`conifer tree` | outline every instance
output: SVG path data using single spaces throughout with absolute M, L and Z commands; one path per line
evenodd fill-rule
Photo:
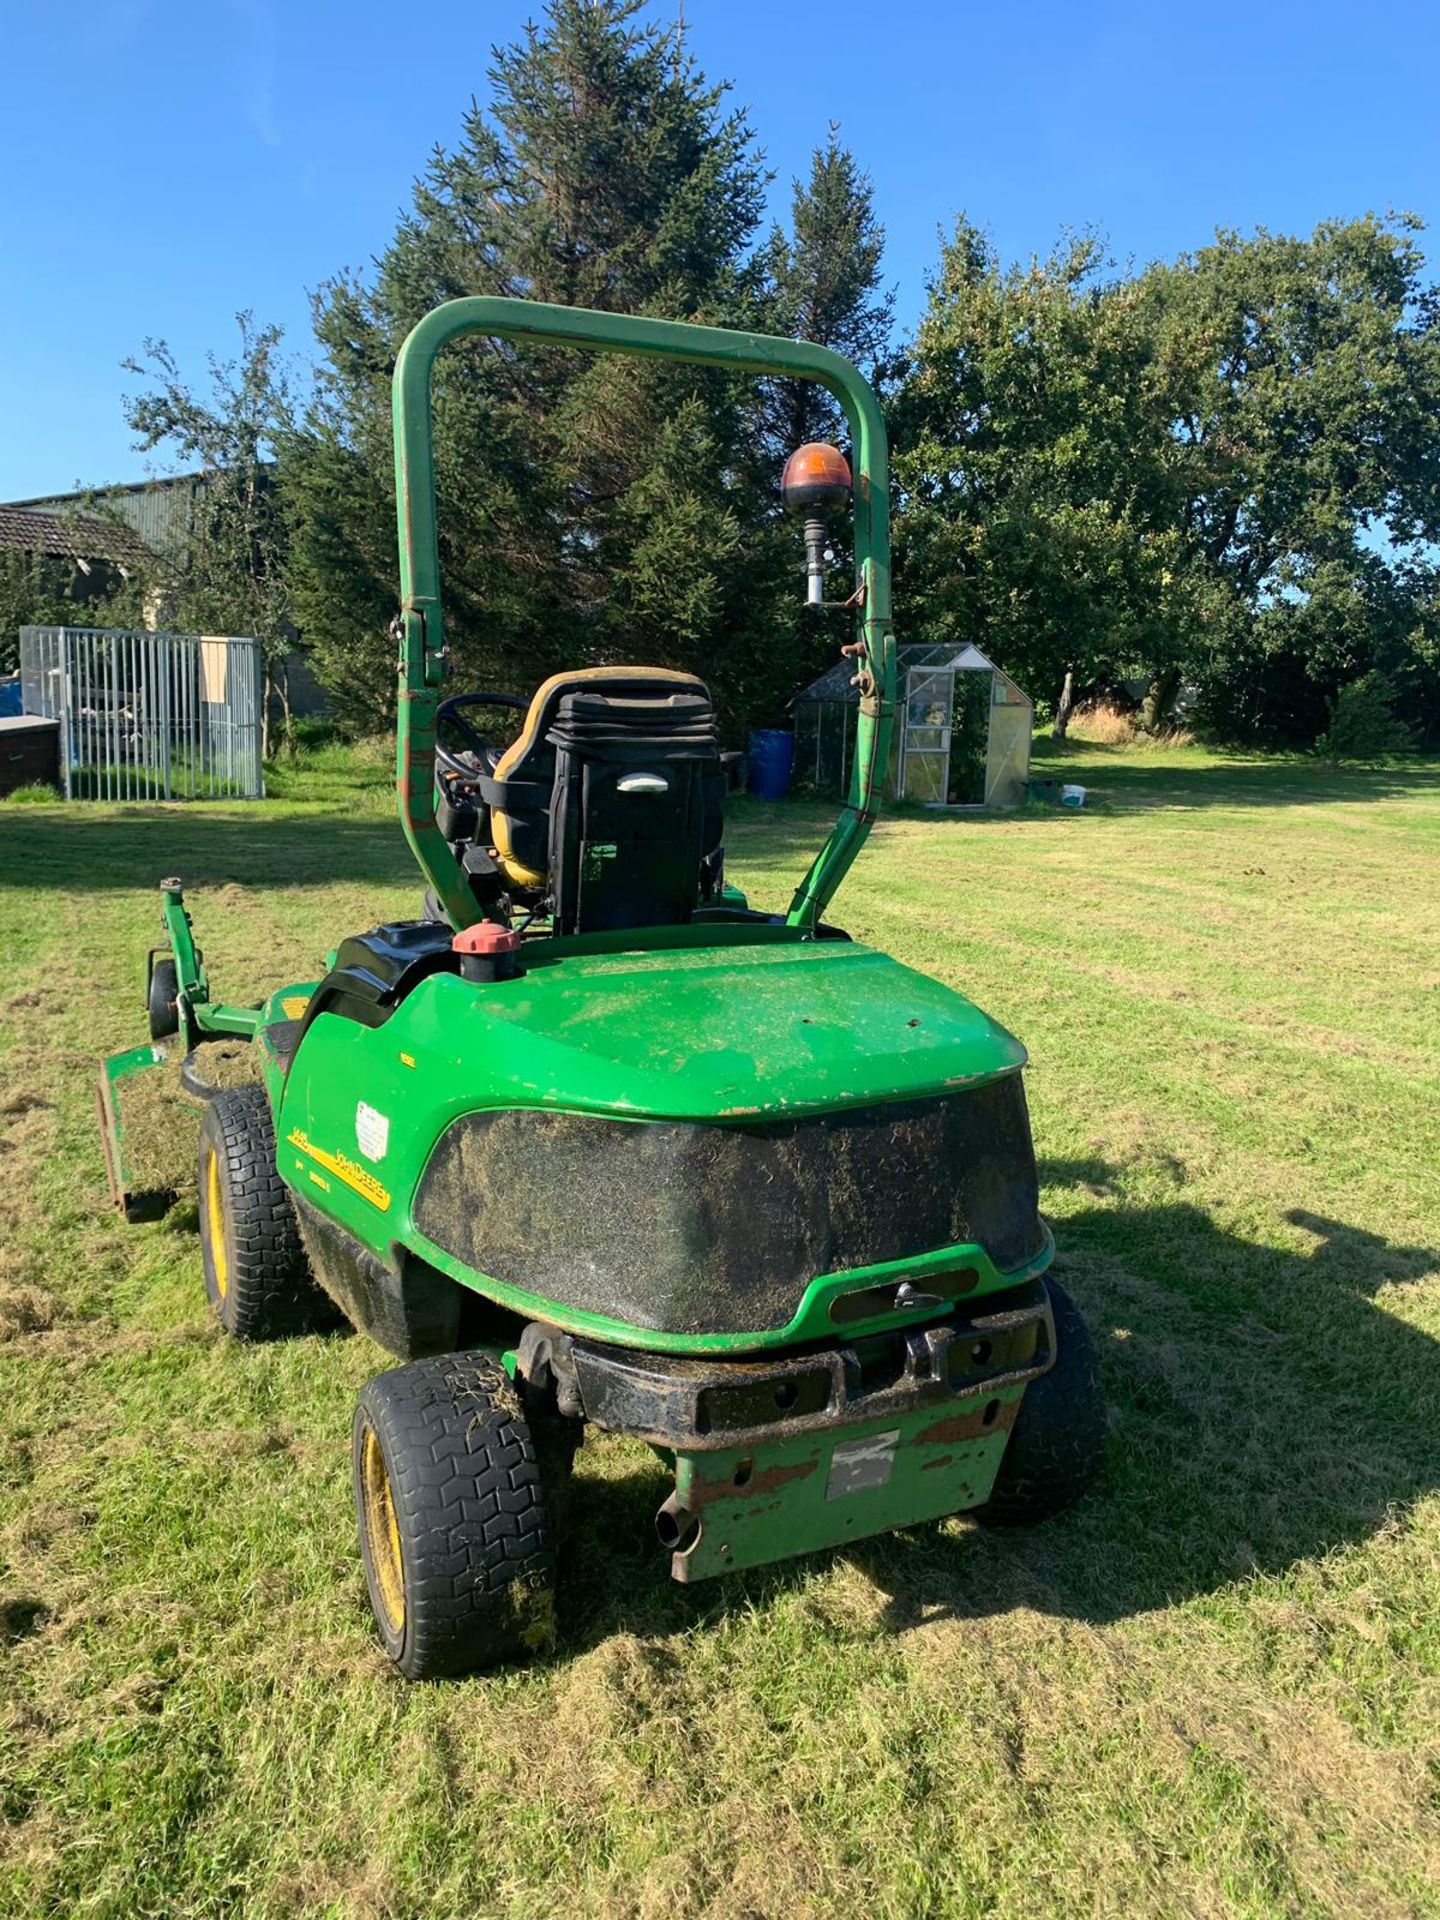
M 889 350 L 895 296 L 881 286 L 884 230 L 874 212 L 872 184 L 831 124 L 825 145 L 814 148 L 808 179 L 792 181 L 789 230 L 772 225 L 765 254 L 766 329 L 832 348 L 854 361 L 868 377 L 878 378 Z M 771 647 L 758 676 L 766 689 L 760 707 L 772 722 L 781 720 L 795 692 L 834 662 L 836 646 L 852 636 L 834 616 L 817 616 L 804 607 L 800 579 L 801 560 L 793 526 L 772 523 L 768 529 L 766 589 L 774 606 Z M 809 441 L 828 440 L 847 447 L 848 432 L 836 400 L 817 383 L 791 380 L 767 383 L 760 413 L 772 486 L 790 452 Z M 836 526 L 834 581 L 845 592 L 847 548 L 843 527 Z
M 888 353 L 895 295 L 881 286 L 884 231 L 874 211 L 872 182 L 838 138 L 838 129 L 832 122 L 826 144 L 814 150 L 809 179 L 793 183 L 790 231 L 772 227 L 767 262 L 771 285 L 772 325 L 776 330 L 832 348 L 854 361 L 867 376 L 873 375 Z M 774 412 L 776 436 L 787 451 L 809 440 L 834 437 L 842 431 L 838 408 L 827 392 L 811 383 L 789 382 L 778 394 Z
M 379 721 L 388 707 L 395 566 L 389 447 L 389 374 L 404 334 L 434 304 L 462 294 L 493 293 L 723 324 L 756 325 L 763 283 L 750 253 L 766 180 L 743 113 L 730 111 L 666 28 L 642 21 L 640 0 L 553 0 L 542 23 L 493 57 L 489 106 L 472 106 L 454 148 L 438 148 L 372 280 L 337 278 L 316 299 L 316 331 L 324 355 L 312 415 L 287 452 L 294 581 L 299 613 L 322 673 L 344 704 Z M 444 355 L 435 382 L 437 466 L 447 621 L 455 683 L 528 689 L 556 665 L 619 658 L 704 667 L 733 705 L 744 705 L 745 672 L 765 622 L 747 587 L 745 528 L 765 512 L 751 402 L 740 383 L 699 370 L 475 339 Z

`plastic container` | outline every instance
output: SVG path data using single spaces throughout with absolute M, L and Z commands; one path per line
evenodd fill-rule
M 789 731 L 761 729 L 750 732 L 748 755 L 748 789 L 755 797 L 766 800 L 777 800 L 788 794 L 791 785 L 794 754 L 794 738 Z
M 1084 804 L 1087 790 L 1083 785 L 1067 784 L 1062 787 L 1060 797 L 1062 806 L 1069 808 L 1081 808 Z

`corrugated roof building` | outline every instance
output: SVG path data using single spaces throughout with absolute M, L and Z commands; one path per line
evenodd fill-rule
M 87 575 L 97 566 L 114 566 L 124 574 L 141 568 L 154 557 L 149 547 L 124 524 L 77 512 L 56 513 L 0 504 L 0 551 L 18 552 L 37 558 L 69 561 Z
M 131 529 L 145 549 L 182 560 L 194 525 L 197 502 L 209 481 L 203 472 L 0 503 L 0 511 L 34 512 L 47 515 L 121 521 Z

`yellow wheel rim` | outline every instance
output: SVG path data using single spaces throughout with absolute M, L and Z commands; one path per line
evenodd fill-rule
M 212 1149 L 208 1156 L 206 1182 L 206 1229 L 217 1293 L 222 1302 L 228 1294 L 228 1260 L 225 1237 L 223 1208 L 218 1154 Z
M 384 1624 L 390 1633 L 399 1635 L 405 1623 L 403 1562 L 396 1511 L 390 1482 L 377 1432 L 367 1421 L 361 1448 L 361 1480 L 363 1511 L 371 1564 Z

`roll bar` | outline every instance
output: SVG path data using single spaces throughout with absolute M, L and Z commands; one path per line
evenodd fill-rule
M 439 350 L 461 335 L 481 333 L 518 341 L 548 341 L 590 351 L 679 360 L 755 375 L 810 379 L 827 388 L 839 401 L 851 432 L 854 470 L 855 648 L 861 699 L 854 760 L 847 798 L 835 826 L 793 896 L 786 922 L 813 931 L 860 849 L 875 817 L 888 758 L 895 692 L 895 654 L 891 617 L 887 441 L 876 394 L 852 363 L 829 349 L 787 338 L 498 297 L 470 297 L 447 302 L 420 319 L 401 347 L 393 377 L 393 410 L 401 595 L 396 797 L 405 833 L 423 873 L 458 929 L 482 917 L 435 818 L 435 719 L 445 658 L 440 592 L 431 395 L 432 369 Z

